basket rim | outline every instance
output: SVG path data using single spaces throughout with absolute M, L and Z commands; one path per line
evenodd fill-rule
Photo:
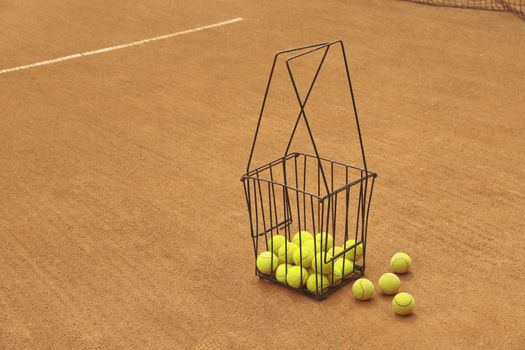
M 326 161 L 352 169 L 358 170 L 367 174 L 357 179 L 329 192 L 325 195 L 318 195 L 295 187 L 288 184 L 266 179 L 260 178 L 257 174 L 285 161 L 298 157 L 303 156 L 317 159 L 317 157 L 313 155 L 301 152 L 294 152 L 278 158 L 257 168 L 251 170 L 243 175 L 240 180 L 243 182 L 247 180 L 261 181 L 267 183 L 277 185 L 310 196 L 319 200 L 323 200 L 359 183 L 366 181 L 371 178 L 374 179 L 377 177 L 377 173 L 367 170 L 322 157 L 319 157 L 320 160 Z

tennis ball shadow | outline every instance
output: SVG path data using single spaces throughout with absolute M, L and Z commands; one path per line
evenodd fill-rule
M 368 309 L 377 308 L 377 306 L 378 302 L 375 294 L 371 299 L 362 301 L 354 298 L 354 304 L 356 308 L 361 308 Z
M 412 313 L 407 315 L 400 315 L 393 312 L 393 318 L 402 322 L 410 323 L 414 323 L 416 322 L 418 317 L 416 313 Z

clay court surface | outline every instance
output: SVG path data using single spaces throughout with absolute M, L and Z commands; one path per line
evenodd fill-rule
M 5 1 L 0 4 L 0 70 L 191 29 L 237 18 L 243 21 L 129 48 L 38 67 L 0 74 L 0 349 L 135 349 L 315 349 L 523 349 L 525 342 L 524 300 L 525 120 L 525 22 L 510 14 L 434 7 L 386 0 L 245 2 L 241 1 L 145 2 L 70 2 L 45 0 L 27 2 Z M 413 271 L 402 279 L 402 288 L 413 293 L 419 307 L 414 315 L 402 319 L 390 311 L 390 298 L 379 295 L 366 304 L 355 301 L 348 286 L 320 302 L 258 279 L 254 274 L 254 258 L 241 182 L 271 62 L 275 51 L 340 38 L 346 45 L 360 115 L 369 168 L 378 173 L 368 232 L 367 276 L 374 281 L 387 270 L 390 256 L 399 249 L 413 256 Z M 325 141 L 320 152 L 334 158 L 348 158 L 352 150 L 343 142 L 331 142 L 330 134 L 346 122 L 329 117 L 338 108 L 328 105 L 318 117 L 327 119 L 317 134 Z M 269 145 L 282 150 L 282 143 L 270 138 Z

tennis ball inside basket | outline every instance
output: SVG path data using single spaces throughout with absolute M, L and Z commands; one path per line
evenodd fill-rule
M 310 267 L 313 259 L 314 255 L 313 251 L 309 248 L 308 247 L 304 247 L 300 248 L 300 247 L 295 250 L 293 257 L 293 259 L 296 265 L 302 265 L 302 267 L 306 268 Z
M 299 248 L 298 247 L 295 243 L 289 242 L 287 242 L 281 246 L 278 250 L 277 254 L 280 263 L 289 263 L 289 264 L 293 263 L 293 257 L 295 250 Z
M 414 310 L 416 306 L 416 302 L 412 295 L 408 293 L 403 292 L 397 294 L 392 301 L 392 309 L 396 314 L 401 315 L 407 315 L 411 314 Z
M 375 289 L 373 284 L 369 279 L 363 278 L 361 278 L 354 282 L 354 283 L 352 287 L 352 292 L 354 296 L 357 300 L 362 300 L 360 301 L 368 300 L 372 297 L 375 292 Z
M 298 247 L 302 241 L 302 243 L 312 240 L 313 240 L 313 236 L 310 232 L 303 230 L 295 233 L 292 240 Z
M 305 267 L 301 268 L 300 266 L 292 266 L 288 271 L 287 277 L 286 278 L 288 285 L 289 285 L 294 288 L 300 288 L 301 286 L 306 284 L 308 277 L 308 273 Z
M 388 295 L 392 295 L 397 293 L 400 287 L 400 280 L 398 276 L 392 273 L 385 273 L 379 278 L 378 283 L 380 289 L 383 293 Z
M 333 248 L 328 250 L 327 254 L 327 258 L 330 259 L 334 256 L 336 256 L 341 253 L 344 249 L 342 247 L 338 246 L 334 246 Z M 344 256 L 339 256 L 341 257 L 336 258 L 336 261 L 342 259 L 343 257 Z
M 345 254 L 345 258 L 350 259 L 348 260 L 354 261 L 355 257 L 355 261 L 360 260 L 363 254 L 363 247 L 362 242 L 355 247 L 351 249 Z M 346 249 L 352 246 L 356 243 L 356 241 L 352 239 L 345 241 L 344 249 Z
M 262 273 L 266 274 L 270 274 L 277 269 L 278 265 L 278 259 L 276 255 L 271 252 L 267 251 L 260 253 L 258 257 L 257 258 L 256 265 L 258 270 Z
M 278 281 L 282 283 L 286 283 L 287 276 L 287 272 L 294 266 L 290 264 L 280 264 L 277 268 L 275 272 L 275 276 Z
M 286 238 L 283 236 L 278 234 L 270 237 L 267 242 L 267 247 L 268 251 L 273 251 L 271 252 L 277 253 L 279 248 L 286 243 Z
M 333 281 L 334 281 L 333 285 L 337 285 L 343 278 L 349 275 L 353 272 L 354 266 L 353 262 L 348 259 L 340 259 L 334 263 L 333 276 Z
M 411 259 L 409 255 L 405 253 L 401 252 L 397 252 L 399 253 L 394 254 L 391 259 L 390 262 L 393 272 L 398 273 L 406 273 L 409 269 L 411 265 Z
M 333 238 L 331 234 L 328 234 L 324 232 L 321 232 L 316 234 L 315 238 L 318 249 L 321 247 L 320 251 L 322 252 L 326 252 L 331 248 L 333 247 Z
M 325 275 L 331 272 L 332 268 L 331 263 L 325 263 L 325 254 L 319 253 L 317 253 L 311 265 L 314 272 Z
M 313 274 L 308 277 L 308 278 L 306 286 L 309 291 L 316 294 L 320 294 L 327 289 L 328 289 L 329 285 L 329 281 L 327 277 L 323 275 L 319 274 Z

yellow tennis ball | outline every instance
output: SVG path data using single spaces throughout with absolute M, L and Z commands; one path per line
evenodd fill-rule
M 287 242 L 281 246 L 278 250 L 277 254 L 280 263 L 293 263 L 293 255 L 295 251 L 298 247 L 297 245 L 291 242 Z
M 392 301 L 392 309 L 396 314 L 401 315 L 407 315 L 411 314 L 414 310 L 416 306 L 416 302 L 412 295 L 408 293 L 403 292 L 397 294 Z
M 380 289 L 384 294 L 391 295 L 397 293 L 400 287 L 400 280 L 398 276 L 392 273 L 385 273 L 379 278 L 378 283 Z
M 314 256 L 314 254 L 312 250 L 306 247 L 302 247 L 301 249 L 300 247 L 295 250 L 293 257 L 293 259 L 296 265 L 302 265 L 302 267 L 306 268 L 310 267 Z
M 331 263 L 324 263 L 325 259 L 325 255 L 321 253 L 317 253 L 313 261 L 312 262 L 312 268 L 316 273 L 323 274 L 327 274 L 331 272 L 332 268 L 332 267 Z
M 294 234 L 292 241 L 298 246 L 299 246 L 301 242 L 303 243 L 308 241 L 313 240 L 313 236 L 310 232 L 303 230 Z
M 322 252 L 326 252 L 329 249 L 333 247 L 333 238 L 331 234 L 328 234 L 324 232 L 323 232 L 315 234 L 315 238 L 318 249 Z M 320 247 L 322 248 L 320 250 L 319 247 Z
M 286 278 L 288 285 L 289 285 L 294 288 L 300 288 L 303 284 L 303 287 L 306 283 L 308 278 L 308 273 L 306 269 L 299 266 L 292 266 L 288 271 L 287 277 Z
M 312 239 L 304 242 L 302 243 L 303 247 L 307 247 L 313 251 L 315 252 L 315 240 Z M 317 247 L 317 251 L 320 251 L 320 247 Z
M 375 292 L 375 289 L 373 284 L 369 279 L 363 278 L 361 278 L 354 282 L 354 283 L 352 287 L 352 291 L 354 296 L 357 300 L 368 300 L 372 297 Z
M 348 260 L 354 261 L 355 257 L 355 261 L 360 260 L 363 254 L 363 247 L 362 242 L 355 247 L 351 249 L 345 254 L 345 258 L 350 259 Z M 346 249 L 352 246 L 356 243 L 356 241 L 352 239 L 345 241 L 344 249 Z
M 336 256 L 342 252 L 343 252 L 344 249 L 342 247 L 338 246 L 335 246 L 327 252 L 327 258 L 330 259 L 334 256 Z M 343 258 L 342 254 L 340 257 L 336 258 L 336 261 Z
M 287 272 L 294 266 L 290 264 L 280 264 L 277 268 L 275 272 L 275 276 L 278 281 L 282 283 L 286 283 L 287 276 Z
M 315 274 L 314 268 L 313 270 L 311 266 L 310 268 L 307 269 L 308 275 L 309 278 L 312 274 Z
M 284 236 L 277 234 L 277 235 L 270 236 L 272 237 L 267 241 L 267 247 L 268 251 L 273 251 L 271 252 L 277 253 L 279 248 L 286 242 L 286 238 Z
M 411 259 L 409 255 L 405 253 L 399 252 L 395 254 L 391 258 L 390 262 L 393 272 L 398 273 L 406 273 L 409 269 L 411 265 Z
M 278 259 L 276 255 L 271 252 L 267 251 L 260 253 L 258 257 L 257 258 L 256 265 L 259 272 L 266 274 L 270 274 L 277 269 L 278 265 Z
M 354 269 L 354 265 L 352 261 L 348 259 L 340 259 L 334 263 L 334 274 L 336 269 L 337 270 L 341 272 L 340 274 L 344 277 L 352 273 Z
M 316 294 L 320 294 L 327 289 L 328 289 L 329 285 L 329 281 L 327 277 L 323 275 L 319 274 L 313 274 L 308 277 L 308 278 L 306 286 L 309 291 Z
M 320 243 L 316 242 L 317 241 L 313 239 L 303 243 L 303 246 L 306 247 L 310 248 L 314 254 L 320 253 L 322 252 L 322 248 Z
M 354 266 L 353 262 L 347 259 L 339 259 L 334 263 L 333 274 L 333 285 L 335 285 L 339 283 L 343 278 L 348 276 L 349 275 L 353 272 Z

